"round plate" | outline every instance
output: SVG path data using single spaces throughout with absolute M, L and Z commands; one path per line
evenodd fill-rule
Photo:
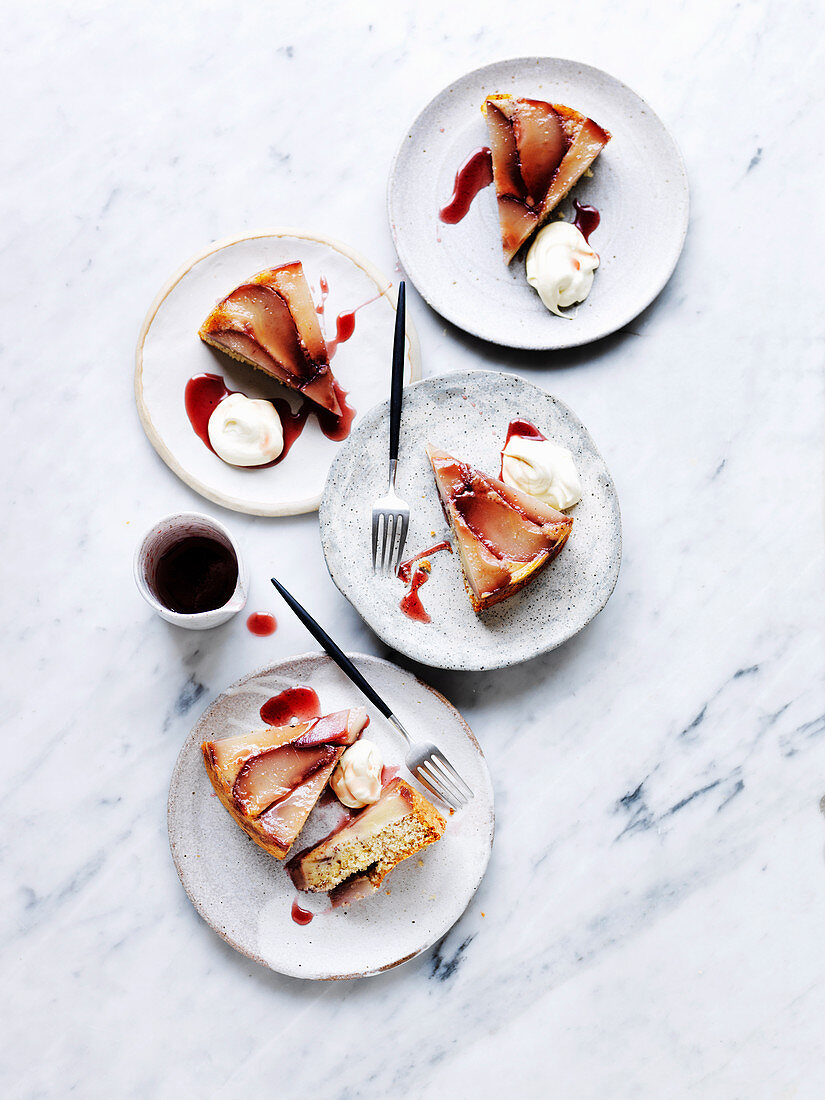
M 392 647 L 419 662 L 443 668 L 473 670 L 497 668 L 521 662 L 560 645 L 584 627 L 603 608 L 616 583 L 621 557 L 621 519 L 615 487 L 602 457 L 582 423 L 565 404 L 519 376 L 483 371 L 461 371 L 419 382 L 405 390 L 400 439 L 397 492 L 410 506 L 410 522 L 404 557 L 409 557 L 450 536 L 424 446 L 428 441 L 493 476 L 498 476 L 508 423 L 517 418 L 529 419 L 549 438 L 571 450 L 583 485 L 583 500 L 568 512 L 574 519 L 573 531 L 560 555 L 520 592 L 478 615 L 471 609 L 457 556 L 443 552 L 433 556 L 431 577 L 419 594 L 433 621 L 425 623 L 410 620 L 398 607 L 406 587 L 396 578 L 371 572 L 370 522 L 372 501 L 385 492 L 388 445 L 388 402 L 370 411 L 341 450 L 330 471 L 319 514 L 321 539 L 328 568 L 336 585 L 375 632 Z
M 494 828 L 492 785 L 482 751 L 460 714 L 438 693 L 412 675 L 377 657 L 350 654 L 358 667 L 412 733 L 433 740 L 470 785 L 476 796 L 465 808 L 451 815 L 439 805 L 449 824 L 443 837 L 434 845 L 397 866 L 378 894 L 346 907 L 331 909 L 325 895 L 297 893 L 281 862 L 264 852 L 243 833 L 214 795 L 199 749 L 202 740 L 221 738 L 262 726 L 258 710 L 266 699 L 290 686 L 309 685 L 317 692 L 324 713 L 364 704 L 362 695 L 326 655 L 310 654 L 294 657 L 243 678 L 218 697 L 199 720 L 182 747 L 170 782 L 168 823 L 171 851 L 183 886 L 202 918 L 235 949 L 280 973 L 312 979 L 354 978 L 381 972 L 410 959 L 440 939 L 461 916 L 480 883 L 489 860 Z M 419 787 L 403 766 L 404 742 L 374 707 L 368 706 L 371 722 L 365 735 L 380 746 L 386 765 L 400 765 L 400 777 Z M 316 806 L 298 841 L 299 848 L 316 843 L 340 820 L 342 809 L 335 800 Z M 316 912 L 312 922 L 302 927 L 291 919 L 291 906 L 297 896 L 302 907 Z
M 339 242 L 289 229 L 277 229 L 216 243 L 183 266 L 163 288 L 148 312 L 139 336 L 136 357 L 135 394 L 140 417 L 149 440 L 172 471 L 205 498 L 236 511 L 268 516 L 297 514 L 317 509 L 329 465 L 340 444 L 326 439 L 312 415 L 285 461 L 273 467 L 244 469 L 227 465 L 205 446 L 193 430 L 184 407 L 184 389 L 189 378 L 204 371 L 221 375 L 230 387 L 253 397 L 287 397 L 296 409 L 301 397 L 261 372 L 214 350 L 198 339 L 199 328 L 216 302 L 249 277 L 267 268 L 297 260 L 301 261 L 317 305 L 321 302 L 320 279 L 325 276 L 330 287 L 322 323 L 329 337 L 335 337 L 337 315 L 363 305 L 357 312 L 354 335 L 336 349 L 332 364 L 335 376 L 349 395 L 349 403 L 361 414 L 388 395 L 397 289 L 370 263 Z M 417 335 L 407 320 L 407 375 L 412 381 L 421 375 Z
M 620 329 L 651 303 L 669 279 L 682 249 L 688 223 L 688 186 L 681 154 L 663 124 L 642 99 L 616 79 L 594 68 L 570 60 L 534 57 L 499 62 L 470 73 L 440 93 L 418 117 L 403 141 L 391 170 L 388 195 L 389 217 L 400 262 L 422 296 L 444 317 L 466 331 L 504 346 L 532 349 L 558 349 L 585 344 Z M 597 206 L 602 220 L 591 241 L 601 259 L 589 297 L 562 319 L 549 312 L 526 281 L 523 249 L 508 267 L 504 264 L 494 187 L 487 187 L 478 195 L 464 219 L 453 226 L 442 223 L 437 212 L 451 197 L 456 172 L 472 151 L 489 144 L 486 125 L 480 109 L 487 95 L 498 92 L 562 103 L 592 117 L 613 136 L 592 167 L 592 178 L 581 178 L 572 192 L 579 201 Z M 572 196 L 558 207 L 568 221 L 572 219 Z

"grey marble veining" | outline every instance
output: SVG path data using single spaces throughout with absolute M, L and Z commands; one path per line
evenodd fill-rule
M 3 97 L 7 118 L 0 228 L 5 500 L 4 746 L 2 1095 L 12 1097 L 318 1095 L 336 1100 L 402 1096 L 819 1097 L 823 1092 L 825 858 L 825 693 L 823 689 L 822 311 L 819 305 L 822 155 L 811 135 L 821 131 L 822 14 L 812 5 L 596 4 L 539 14 L 528 29 L 490 0 L 464 5 L 323 2 L 304 8 L 186 3 L 159 10 L 140 4 L 24 5 L 4 14 Z M 347 648 L 391 657 L 327 580 L 314 515 L 271 521 L 214 510 L 172 476 L 143 437 L 131 397 L 134 342 L 146 307 L 169 273 L 211 239 L 290 223 L 346 240 L 389 273 L 396 263 L 385 211 L 386 174 L 401 133 L 428 100 L 458 74 L 497 59 L 539 52 L 580 58 L 625 80 L 658 111 L 682 147 L 692 188 L 692 219 L 684 255 L 663 295 L 625 330 L 593 346 L 554 354 L 511 353 L 455 331 L 410 292 L 426 376 L 462 366 L 517 371 L 557 395 L 579 414 L 607 461 L 621 497 L 625 549 L 618 587 L 601 616 L 562 648 L 524 665 L 487 674 L 415 670 L 459 707 L 483 744 L 497 788 L 497 835 L 488 875 L 466 914 L 439 946 L 399 970 L 366 981 L 316 985 L 266 972 L 227 948 L 198 917 L 181 889 L 167 847 L 165 809 L 168 779 L 180 745 L 201 709 L 227 684 L 257 666 L 308 648 L 307 634 L 276 600 L 267 579 L 276 570 Z M 153 617 L 132 586 L 131 555 L 140 533 L 166 511 L 213 510 L 236 534 L 251 566 L 249 610 L 275 611 L 281 625 L 271 639 L 251 637 L 240 618 L 205 635 L 187 635 Z

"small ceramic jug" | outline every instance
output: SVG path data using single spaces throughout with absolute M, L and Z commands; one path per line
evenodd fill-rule
M 227 529 L 220 523 L 208 515 L 194 512 L 184 512 L 166 516 L 155 524 L 146 534 L 136 550 L 134 561 L 134 575 L 138 590 L 153 610 L 168 622 L 189 630 L 203 630 L 223 624 L 245 606 L 247 598 L 247 573 L 245 564 L 237 546 Z M 226 603 L 214 609 L 188 614 L 172 610 L 159 599 L 156 582 L 157 565 L 164 554 L 177 544 L 193 537 L 203 537 L 214 540 L 232 552 L 237 562 L 237 582 L 234 590 Z

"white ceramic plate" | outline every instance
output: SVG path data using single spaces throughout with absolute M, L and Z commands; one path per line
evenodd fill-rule
M 463 913 L 483 877 L 490 855 L 494 826 L 492 785 L 482 751 L 460 714 L 438 693 L 412 675 L 377 657 L 351 654 L 352 659 L 409 730 L 435 742 L 475 791 L 475 799 L 452 816 L 439 804 L 449 824 L 443 837 L 419 856 L 412 856 L 393 871 L 378 894 L 346 907 L 331 909 L 325 896 L 297 892 L 280 861 L 265 853 L 241 831 L 214 795 L 202 761 L 200 743 L 262 726 L 258 711 L 265 700 L 288 687 L 307 685 L 316 690 L 324 713 L 366 704 L 363 696 L 326 655 L 310 654 L 289 659 L 243 678 L 218 697 L 196 724 L 183 746 L 171 778 L 167 820 L 172 853 L 183 886 L 202 918 L 235 949 L 275 971 L 298 977 L 321 979 L 360 977 L 386 970 L 414 957 L 444 935 Z M 365 735 L 380 746 L 386 764 L 403 765 L 403 742 L 375 708 L 368 706 L 371 722 Z M 321 839 L 342 816 L 336 800 L 314 809 L 297 843 L 300 849 Z M 291 919 L 291 906 L 297 896 L 302 907 L 317 912 L 310 924 L 301 926 Z M 418 786 L 403 766 L 398 774 L 413 785 Z
M 388 401 L 370 412 L 343 447 L 331 469 L 319 514 L 322 544 L 328 569 L 337 586 L 369 625 L 388 645 L 421 663 L 449 669 L 490 669 L 518 663 L 558 646 L 582 629 L 604 606 L 615 585 L 621 558 L 621 524 L 618 500 L 612 478 L 589 433 L 567 405 L 518 376 L 485 371 L 462 371 L 418 382 L 404 391 L 397 486 L 399 495 L 409 503 L 411 514 L 405 558 L 450 537 L 424 446 L 428 441 L 496 477 L 509 421 L 520 418 L 531 420 L 547 437 L 571 450 L 583 485 L 583 500 L 567 513 L 575 519 L 571 534 L 562 552 L 523 590 L 479 615 L 473 611 L 465 591 L 457 555 L 442 552 L 432 557 L 432 574 L 419 593 L 432 622 L 412 622 L 398 607 L 406 587 L 395 577 L 372 574 L 370 532 L 371 501 L 385 491 L 388 444 Z
M 237 511 L 268 516 L 303 513 L 317 509 L 328 468 L 340 444 L 325 438 L 312 415 L 288 456 L 277 466 L 249 470 L 229 466 L 212 453 L 195 433 L 184 409 L 184 389 L 189 378 L 204 371 L 222 375 L 230 389 L 238 389 L 252 397 L 287 397 L 295 410 L 301 397 L 259 371 L 208 347 L 198 337 L 198 330 L 215 303 L 245 279 L 269 267 L 300 259 L 317 305 L 320 301 L 320 278 L 325 276 L 330 287 L 322 322 L 329 337 L 335 337 L 337 314 L 357 308 L 380 292 L 380 298 L 358 310 L 353 337 L 338 346 L 332 361 L 333 370 L 359 417 L 389 393 L 391 356 L 397 290 L 374 266 L 341 243 L 288 229 L 278 229 L 215 243 L 188 263 L 166 283 L 147 314 L 137 344 L 135 386 L 137 406 L 147 437 L 172 471 L 205 498 Z M 413 325 L 407 320 L 407 378 L 420 378 L 419 344 Z
M 531 349 L 559 349 L 588 343 L 620 329 L 652 302 L 670 278 L 682 249 L 688 222 L 688 185 L 683 161 L 674 140 L 647 104 L 624 84 L 600 70 L 570 60 L 535 57 L 498 62 L 465 75 L 435 97 L 414 122 L 402 143 L 391 170 L 388 195 L 389 218 L 400 262 L 422 296 L 447 319 L 464 330 L 501 345 Z M 456 172 L 472 151 L 489 144 L 481 106 L 487 95 L 499 92 L 563 103 L 593 118 L 613 136 L 592 167 L 593 178 L 582 178 L 559 209 L 571 221 L 573 197 L 598 207 L 602 221 L 590 240 L 601 259 L 590 295 L 563 320 L 549 312 L 526 281 L 523 250 L 507 268 L 503 260 L 494 187 L 481 190 L 464 219 L 454 226 L 441 223 L 438 213 L 451 197 Z

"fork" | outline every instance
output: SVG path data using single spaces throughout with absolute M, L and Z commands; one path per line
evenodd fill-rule
M 447 805 L 458 810 L 474 797 L 473 791 L 456 771 L 441 751 L 432 743 L 415 743 L 392 710 L 376 692 L 349 658 L 328 635 L 320 625 L 274 576 L 271 582 L 297 617 L 333 660 L 404 738 L 409 748 L 405 760 L 406 767 L 427 789 Z
M 372 510 L 372 552 L 373 572 L 377 567 L 394 574 L 401 562 L 409 524 L 409 506 L 396 493 L 395 484 L 399 445 L 399 435 L 402 399 L 405 351 L 405 282 L 401 281 L 399 285 L 394 335 L 390 408 L 389 479 L 387 493 L 374 502 Z M 380 558 L 378 554 L 379 534 L 382 517 L 384 521 Z M 397 552 L 395 546 L 397 536 Z

